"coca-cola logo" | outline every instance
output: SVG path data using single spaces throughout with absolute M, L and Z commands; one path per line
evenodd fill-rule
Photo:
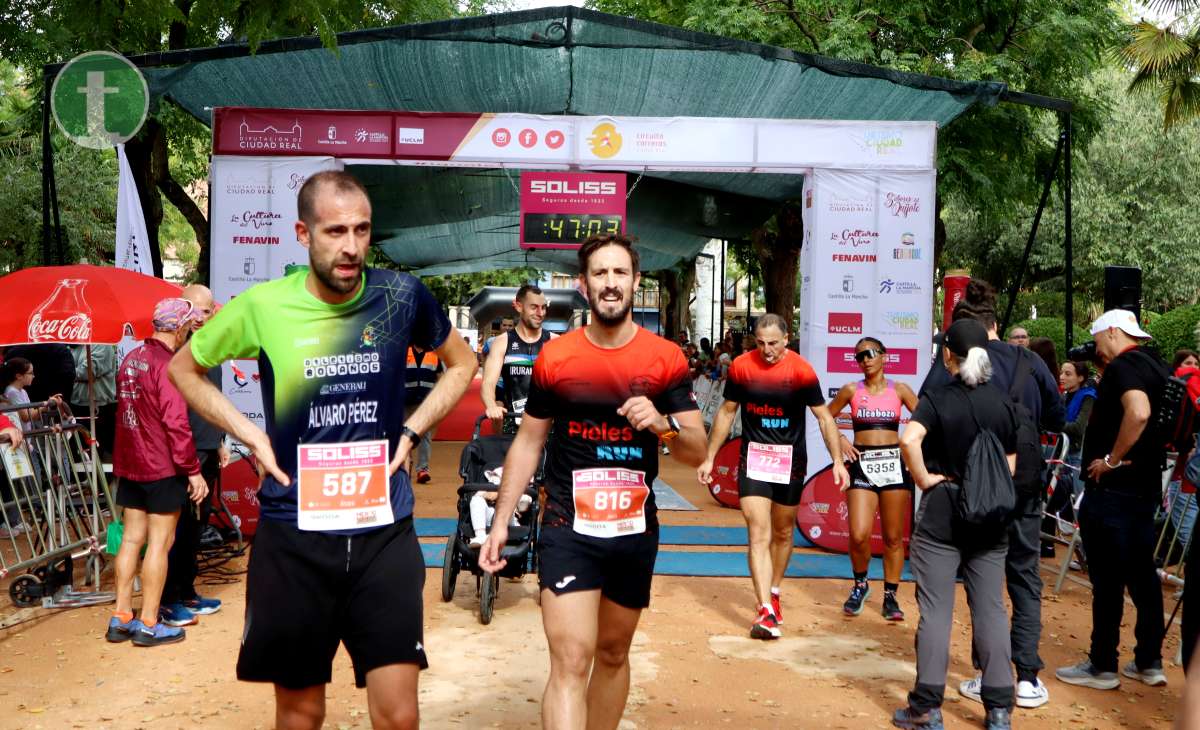
M 892 211 L 893 216 L 902 217 L 907 218 L 910 213 L 918 213 L 920 210 L 920 198 L 917 196 L 903 195 L 889 192 L 886 197 L 886 207 Z
M 281 214 L 274 213 L 270 211 L 254 211 L 246 210 L 240 215 L 234 214 L 231 219 L 231 223 L 237 224 L 244 228 L 251 226 L 256 229 L 259 229 L 272 226 L 274 221 L 282 218 Z
M 92 323 L 89 315 L 82 313 L 75 313 L 62 318 L 43 318 L 41 312 L 36 312 L 29 321 L 27 334 L 30 342 L 86 342 L 91 339 Z
M 864 229 L 844 229 L 841 234 L 835 233 L 831 233 L 831 240 L 836 241 L 839 245 L 844 246 L 850 245 L 855 248 L 872 244 L 877 240 L 879 236 L 878 232 Z

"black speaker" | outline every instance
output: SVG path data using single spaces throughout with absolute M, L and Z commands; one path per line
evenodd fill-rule
M 1139 267 L 1117 266 L 1105 266 L 1104 310 L 1123 309 L 1133 312 L 1139 323 L 1141 319 L 1142 297 L 1142 271 Z

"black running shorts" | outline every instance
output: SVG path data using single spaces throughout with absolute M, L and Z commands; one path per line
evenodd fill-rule
M 356 686 L 364 688 L 368 671 L 385 665 L 413 663 L 424 669 L 428 666 L 423 646 L 423 609 L 424 563 L 411 516 L 375 531 L 349 536 L 299 530 L 294 523 L 271 520 L 260 520 L 249 564 L 244 632 L 237 665 L 238 680 L 269 682 L 294 690 L 331 681 L 332 661 L 340 642 L 344 644 L 353 663 Z
M 538 540 L 539 586 L 558 595 L 575 591 L 600 590 L 602 596 L 626 608 L 643 609 L 649 605 L 652 577 L 658 549 L 658 529 L 649 529 L 644 533 L 611 538 L 598 538 L 578 534 L 568 526 L 550 527 L 543 525 Z
M 804 479 L 795 479 L 785 484 L 767 482 L 751 479 L 745 476 L 745 467 L 744 462 L 739 469 L 739 498 L 750 496 L 765 497 L 777 504 L 784 506 L 797 506 L 800 501 L 804 483 Z
M 154 514 L 167 514 L 179 512 L 188 501 L 188 479 L 183 476 L 174 476 L 150 482 L 139 482 L 120 478 L 115 502 L 122 507 L 131 508 Z

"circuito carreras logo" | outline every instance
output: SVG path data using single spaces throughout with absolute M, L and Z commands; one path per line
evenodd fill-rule
M 592 135 L 587 138 L 592 154 L 603 159 L 607 159 L 617 155 L 622 146 L 622 137 L 613 123 L 607 122 L 602 122 L 593 129 Z

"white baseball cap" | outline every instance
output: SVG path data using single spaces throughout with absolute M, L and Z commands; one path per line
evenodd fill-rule
M 1141 329 L 1134 314 L 1128 310 L 1120 309 L 1113 309 L 1104 313 L 1091 324 L 1090 334 L 1095 335 L 1110 328 L 1118 328 L 1130 336 L 1139 339 L 1153 339 L 1150 334 Z

